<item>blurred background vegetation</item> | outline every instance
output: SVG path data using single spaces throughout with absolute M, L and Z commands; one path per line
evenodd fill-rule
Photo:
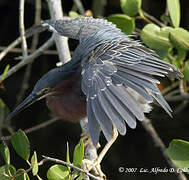
M 185 79 L 180 83 L 172 80 L 164 79 L 160 87 L 174 111 L 172 120 L 161 108 L 155 105 L 152 112 L 147 116 L 152 119 L 152 123 L 167 147 L 172 139 L 181 139 L 189 141 L 189 117 L 188 113 L 189 107 L 188 103 L 189 97 L 187 90 L 189 73 L 188 52 L 188 46 L 183 45 L 183 41 L 189 42 L 188 35 L 181 36 L 182 43 L 178 42 L 176 38 L 178 34 L 185 34 L 182 32 L 173 32 L 175 27 L 181 27 L 189 31 L 189 6 L 187 0 L 180 0 L 180 25 L 173 23 L 167 11 L 166 1 L 162 0 L 143 0 L 141 6 L 143 11 L 133 13 L 133 11 L 129 12 L 125 7 L 121 8 L 119 0 L 82 0 L 85 11 L 85 15 L 96 17 L 103 17 L 115 23 L 127 34 L 135 34 L 137 39 L 141 39 L 147 45 L 155 50 L 161 57 L 161 58 L 174 64 L 184 73 Z M 107 154 L 102 163 L 102 168 L 108 179 L 131 180 L 140 179 L 169 180 L 167 179 L 176 180 L 177 176 L 173 173 L 160 173 L 156 174 L 142 173 L 121 173 L 118 171 L 119 167 L 149 168 L 156 167 L 167 168 L 169 167 L 160 150 L 153 142 L 150 136 L 139 122 L 135 130 L 128 129 L 126 136 L 120 136 Z M 26 67 L 24 67 L 1 83 L 0 90 L 0 136 L 4 136 L 8 135 L 19 128 L 26 129 L 45 121 L 52 116 L 45 104 L 44 100 L 36 103 L 21 113 L 8 123 L 3 121 L 9 111 L 14 109 L 18 102 L 31 92 L 32 89 L 38 79 L 45 73 L 56 66 L 59 61 L 55 49 L 54 45 L 50 50 L 35 60 L 30 68 L 31 72 L 28 77 L 28 81 L 26 84 L 24 94 L 20 95 L 24 77 L 26 76 Z M 74 147 L 79 141 L 81 132 L 80 125 L 59 121 L 43 129 L 31 133 L 28 136 L 31 145 L 31 149 L 36 150 L 40 160 L 40 155 L 44 155 L 53 156 L 58 158 L 65 157 L 66 149 L 66 142 L 68 141 L 70 145 L 70 151 L 73 151 Z M 19 36 L 19 1 L 5 0 L 0 0 L 0 15 L 1 19 L 0 34 L 0 51 L 2 51 L 13 41 Z M 6 55 L 0 62 L 0 71 L 2 75 L 5 72 L 8 64 L 12 67 L 20 61 L 18 57 L 21 56 L 21 47 L 19 46 Z M 25 29 L 29 28 L 34 24 L 35 8 L 35 0 L 25 0 Z M 69 16 L 76 17 L 80 13 L 73 1 L 62 0 L 62 5 L 65 16 Z M 21 158 L 16 155 L 14 151 L 10 148 L 11 152 L 11 160 L 17 168 L 26 166 Z M 44 20 L 50 18 L 48 6 L 45 0 L 42 0 L 41 19 Z M 39 35 L 38 47 L 41 45 L 50 37 L 50 33 L 46 32 Z M 43 177 L 47 176 L 45 174 L 51 163 L 48 163 L 43 166 L 43 170 L 39 174 Z M 72 52 L 77 45 L 78 41 L 69 40 L 69 46 Z M 172 29 L 165 30 L 162 34 L 156 31 L 161 31 L 165 25 L 171 26 Z M 148 21 L 153 21 L 153 18 L 159 21 L 151 28 Z M 32 37 L 27 40 L 29 49 L 32 45 Z M 101 145 L 103 146 L 106 142 L 103 136 L 101 136 Z M 0 157 L 0 167 L 4 163 L 2 157 Z M 172 32 L 172 37 L 167 35 L 167 31 Z M 157 38 L 154 42 L 153 35 Z

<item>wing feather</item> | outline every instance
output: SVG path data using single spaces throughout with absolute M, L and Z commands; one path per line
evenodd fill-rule
M 153 101 L 151 97 L 144 87 L 133 82 L 126 79 L 120 79 L 120 77 L 113 76 L 112 79 L 114 80 L 112 81 L 116 83 L 114 84 L 124 84 L 124 85 L 129 87 L 133 89 L 134 90 L 145 99 L 146 99 L 147 102 L 150 103 Z
M 100 132 L 100 127 L 98 121 L 97 122 L 91 106 L 91 99 L 89 98 L 87 103 L 87 107 L 88 123 L 89 131 L 92 141 L 94 145 L 95 146 L 96 146 L 99 140 Z
M 96 119 L 98 122 L 107 141 L 110 141 L 112 138 L 113 129 L 112 128 L 112 124 L 110 120 L 106 114 L 101 106 L 101 105 L 98 100 L 98 98 L 95 98 L 90 101 L 92 101 L 91 103 L 92 109 Z

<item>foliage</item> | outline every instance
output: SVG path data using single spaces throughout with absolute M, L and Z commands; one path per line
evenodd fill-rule
M 34 177 L 35 176 L 40 180 L 42 179 L 38 176 L 39 164 L 42 165 L 44 161 L 38 162 L 37 154 L 36 151 L 34 151 L 30 161 L 29 159 L 30 157 L 30 144 L 28 139 L 25 133 L 20 128 L 17 132 L 12 135 L 11 139 L 11 143 L 14 149 L 19 156 L 24 160 L 25 160 L 29 167 L 27 170 L 25 170 L 21 168 L 16 170 L 16 169 L 10 162 L 10 152 L 8 147 L 4 144 L 0 144 L 0 153 L 4 159 L 5 163 L 5 165 L 1 166 L 0 169 L 0 180 L 10 179 L 21 180 L 28 180 L 30 179 L 27 173 L 32 169 L 32 173 Z M 47 178 L 50 180 L 66 180 L 70 179 L 71 180 L 76 178 L 77 180 L 82 179 L 83 175 L 82 173 L 69 167 L 70 162 L 69 147 L 67 143 L 67 149 L 66 158 L 67 166 L 56 164 L 50 167 L 47 173 Z M 82 140 L 79 144 L 77 144 L 74 150 L 73 159 L 73 165 L 77 167 L 81 168 L 84 155 L 84 144 Z
M 167 152 L 170 158 L 177 167 L 181 168 L 183 172 L 189 173 L 189 142 L 182 140 L 178 140 L 174 139 L 176 140 L 172 140 L 167 149 Z
M 108 20 L 116 24 L 121 30 L 127 34 L 131 34 L 134 32 L 136 19 L 141 19 L 148 23 L 142 28 L 140 35 L 142 42 L 152 49 L 156 51 L 156 52 L 162 59 L 171 63 L 178 66 L 182 72 L 186 75 L 184 80 L 188 80 L 189 76 L 185 69 L 188 69 L 188 62 L 189 60 L 185 57 L 189 49 L 189 33 L 187 30 L 180 27 L 180 0 L 167 0 L 167 5 L 169 12 L 168 18 L 164 13 L 162 16 L 163 22 L 158 23 L 152 19 L 148 19 L 143 10 L 142 9 L 142 0 L 121 0 L 121 8 L 124 14 L 114 14 L 107 17 Z

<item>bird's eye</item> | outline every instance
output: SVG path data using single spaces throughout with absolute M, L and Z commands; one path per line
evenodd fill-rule
M 50 88 L 46 88 L 41 91 L 44 91 L 42 92 L 46 94 L 47 93 L 50 91 Z
M 46 94 L 50 91 L 50 88 L 45 88 L 41 90 L 37 93 L 37 95 Z

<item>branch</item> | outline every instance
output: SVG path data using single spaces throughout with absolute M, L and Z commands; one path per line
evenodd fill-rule
M 14 73 L 18 71 L 21 68 L 27 64 L 31 63 L 34 59 L 44 53 L 42 52 L 44 51 L 53 45 L 54 41 L 54 37 L 53 36 L 40 47 L 34 52 L 30 55 L 24 58 L 23 59 L 22 61 L 13 67 L 7 72 L 5 77 L 3 77 L 4 78 L 3 80 L 7 79 L 10 76 Z M 1 82 L 2 80 L 2 76 L 1 74 L 0 79 Z
M 26 174 L 32 170 L 32 168 L 28 168 L 30 169 L 25 170 L 22 172 L 18 174 L 14 175 L 9 178 L 6 178 L 6 180 L 11 180 L 16 179 L 16 177 L 22 176 L 22 175 L 26 173 Z M 24 179 L 25 179 L 25 178 L 24 177 Z
M 4 57 L 5 57 L 8 52 L 9 52 L 20 43 L 22 42 L 22 38 L 20 37 L 19 37 L 15 40 L 3 50 L 0 54 L 0 62 L 3 58 Z M 47 27 L 43 27 L 39 25 L 34 25 L 36 26 L 33 26 L 30 28 L 26 30 L 25 37 L 28 38 L 32 36 L 33 34 L 42 32 L 47 29 L 45 28 Z
M 167 153 L 165 145 L 159 136 L 151 123 L 149 119 L 145 117 L 144 121 L 142 121 L 142 124 L 143 126 L 150 135 L 155 143 L 160 149 L 164 157 L 170 166 L 171 167 L 175 168 L 173 169 L 177 169 L 177 168 L 172 162 Z M 178 175 L 179 180 L 187 180 L 186 175 L 185 177 L 184 173 L 180 172 L 179 174 L 175 173 Z
M 73 165 L 74 164 L 68 163 L 67 162 L 54 158 L 48 157 L 43 155 L 43 156 L 46 160 L 50 161 L 64 165 L 65 165 L 77 170 L 78 171 L 79 171 L 96 180 L 102 180 L 102 178 L 99 178 L 84 170 L 78 167 Z
M 41 20 L 41 0 L 36 0 L 35 9 L 35 18 L 34 23 L 35 25 L 40 24 Z M 39 38 L 39 34 L 37 33 L 35 34 L 34 35 L 32 40 L 32 44 L 31 49 L 34 50 L 36 49 L 38 44 Z
M 31 73 L 32 65 L 32 63 L 28 64 L 25 70 L 24 76 L 22 84 L 21 89 L 17 97 L 17 103 L 18 103 L 22 100 L 24 95 L 25 95 L 25 93 L 29 86 L 28 83 Z M 36 0 L 35 11 L 35 25 L 40 24 L 41 16 L 41 0 Z M 35 34 L 34 35 L 32 41 L 32 45 L 31 49 L 34 51 L 36 50 L 38 43 L 39 38 L 39 34 L 37 33 Z
M 179 81 L 177 81 L 173 83 L 169 86 L 165 88 L 160 92 L 164 95 L 175 88 L 179 85 Z
M 25 35 L 24 20 L 24 4 L 25 0 L 20 0 L 19 5 L 19 29 L 22 41 L 23 56 L 24 58 L 28 55 L 27 50 L 27 45 Z
M 61 119 L 57 117 L 55 117 L 38 125 L 32 127 L 25 130 L 24 130 L 26 134 L 29 134 L 30 133 L 38 130 L 44 128 L 53 123 Z
M 78 9 L 80 14 L 83 15 L 85 15 L 85 10 L 81 1 L 82 0 L 74 0 L 74 2 L 76 5 Z
M 150 23 L 154 23 L 152 21 L 145 16 L 144 15 L 143 10 L 140 8 L 138 12 L 140 16 L 140 18 L 144 20 L 145 22 Z
M 189 98 L 189 94 L 187 93 L 188 94 L 183 94 L 172 96 L 165 96 L 165 99 L 170 102 L 173 102 L 187 100 L 188 102 Z
M 66 37 L 61 36 L 57 34 L 56 33 L 54 37 L 57 49 L 60 61 L 63 63 L 64 63 L 71 59 L 70 53 L 68 45 L 68 38 Z M 49 8 L 50 14 L 52 19 L 63 19 L 63 13 L 62 9 L 61 0 L 47 0 Z
M 28 134 L 30 133 L 46 127 L 51 124 L 61 119 L 59 118 L 55 117 L 47 121 L 41 123 L 37 125 L 30 128 L 24 130 L 25 133 Z M 9 136 L 4 136 L 0 138 L 1 140 L 2 141 L 6 141 L 11 139 L 11 135 Z
M 50 55 L 57 55 L 58 54 L 56 50 L 47 50 L 43 52 L 43 54 Z M 12 48 L 9 52 L 17 53 L 21 53 L 22 51 L 22 49 L 20 48 Z M 0 50 L 4 51 L 7 47 L 8 46 L 0 46 Z M 35 51 L 32 49 L 28 49 L 28 53 L 32 53 Z
M 166 25 L 157 19 L 153 16 L 152 16 L 143 10 L 143 12 L 144 16 L 145 16 L 149 19 L 154 22 L 158 25 L 162 27 L 165 27 Z

